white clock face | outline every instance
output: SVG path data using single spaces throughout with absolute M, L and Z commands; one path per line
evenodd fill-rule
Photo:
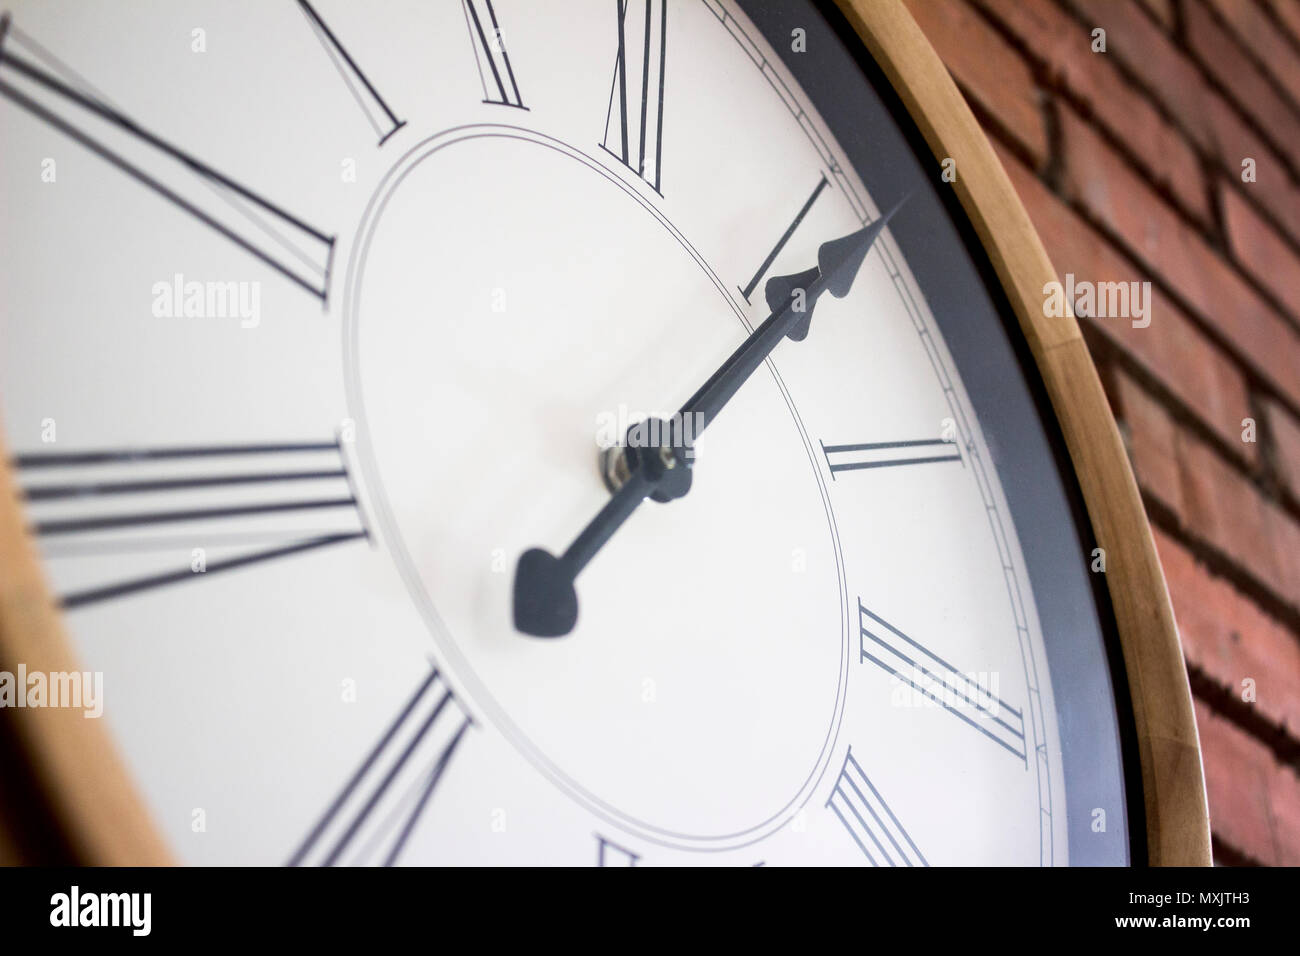
M 599 467 L 601 450 L 647 416 L 671 416 L 769 316 L 765 282 L 815 266 L 821 244 L 864 228 L 905 196 L 870 194 L 829 126 L 748 17 L 728 2 L 354 4 L 134 3 L 129 10 L 48 3 L 17 5 L 0 48 L 3 426 L 39 549 L 84 667 L 103 673 L 105 717 L 160 829 L 181 860 L 199 863 L 1061 864 L 1070 860 L 1067 795 L 1058 712 L 1035 592 L 990 446 L 936 318 L 890 226 L 879 235 L 844 298 L 821 297 L 804 340 L 783 339 L 696 441 L 690 493 L 667 503 L 644 501 L 576 577 L 577 627 L 553 640 L 521 633 L 512 610 L 517 560 L 532 547 L 560 555 L 611 497 Z

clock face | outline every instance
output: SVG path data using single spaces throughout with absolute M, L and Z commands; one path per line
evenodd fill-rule
M 1126 862 L 1130 846 L 1120 727 L 1091 552 L 1071 475 L 981 253 L 953 213 L 940 166 L 913 150 L 891 94 L 837 14 L 799 3 L 631 2 L 311 3 L 133 4 L 130 10 L 50 3 L 17 5 L 0 46 L 3 426 L 39 552 L 83 666 L 103 675 L 103 713 L 156 822 L 180 859 L 195 863 L 1042 864 Z M 689 429 L 702 385 L 787 302 L 781 276 L 829 274 L 822 245 L 869 227 L 902 201 L 842 286 L 805 307 L 812 321 L 759 357 L 689 448 L 690 493 L 642 503 L 575 569 L 576 625 L 554 640 L 531 636 L 517 614 L 521 554 L 581 551 L 580 533 L 613 500 L 607 472 L 631 428 L 653 417 Z M 564 609 L 565 586 L 538 598 L 542 614 Z

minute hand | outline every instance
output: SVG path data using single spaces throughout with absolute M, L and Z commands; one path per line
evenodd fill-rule
M 687 401 L 680 410 L 678 421 L 691 424 L 695 437 L 705 429 L 785 336 L 800 342 L 807 336 L 815 301 L 826 291 L 838 299 L 847 295 L 870 248 L 898 207 L 859 231 L 821 245 L 818 251 L 818 265 L 804 272 L 770 279 L 765 286 L 765 295 L 771 314 Z
M 649 495 L 664 503 L 687 494 L 691 485 L 691 444 L 784 337 L 799 341 L 807 336 L 816 299 L 826 291 L 839 298 L 848 293 L 869 249 L 894 211 L 861 230 L 820 246 L 817 265 L 806 272 L 769 279 L 764 292 L 772 313 L 683 406 L 675 424 L 662 423 L 667 434 L 659 446 L 623 448 L 627 473 L 611 498 L 560 557 L 538 547 L 527 550 L 516 565 L 513 599 L 515 625 L 521 632 L 541 637 L 557 637 L 571 632 L 578 618 L 578 599 L 574 584 L 578 575 Z

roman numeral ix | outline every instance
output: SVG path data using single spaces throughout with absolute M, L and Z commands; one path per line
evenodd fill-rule
M 12 460 L 35 534 L 62 587 L 61 605 L 74 608 L 214 575 L 368 536 L 339 442 L 317 442 L 124 449 L 81 452 L 40 452 L 20 455 Z
M 456 751 L 473 723 L 435 667 L 413 694 L 289 860 L 287 865 L 393 865 L 398 859 L 442 779 Z
M 0 19 L 0 95 L 78 143 L 321 300 L 326 301 L 334 244 L 334 238 L 138 124 L 12 24 L 7 14 Z
M 1024 721 L 1022 711 L 1010 706 L 974 674 L 964 675 L 946 661 L 865 607 L 859 598 L 860 646 L 860 661 L 873 663 L 943 708 L 1022 761 L 1026 761 Z
M 644 21 L 627 17 L 632 0 L 615 0 L 617 9 L 617 52 L 603 139 L 601 145 L 662 196 L 661 175 L 666 45 L 666 20 L 667 0 L 643 0 Z M 652 101 L 656 103 L 654 115 L 650 115 Z M 636 63 L 636 52 L 640 49 L 640 63 Z M 635 104 L 639 90 L 639 110 Z M 653 15 L 657 5 L 658 17 Z
M 928 866 L 926 859 L 852 754 L 850 747 L 835 785 L 826 804 L 842 822 L 859 848 L 873 866 Z

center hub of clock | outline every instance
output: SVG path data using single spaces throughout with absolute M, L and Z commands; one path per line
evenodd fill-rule
M 346 326 L 350 397 L 366 493 L 376 501 L 376 524 L 435 643 L 432 652 L 483 718 L 483 733 L 506 737 L 538 770 L 538 793 L 518 800 L 569 798 L 606 823 L 665 842 L 705 849 L 745 844 L 794 820 L 827 766 L 846 681 L 848 620 L 833 516 L 794 402 L 770 368 L 754 375 L 692 448 L 691 490 L 665 506 L 646 502 L 576 579 L 582 612 L 572 635 L 542 642 L 515 631 L 511 614 L 512 574 L 520 554 L 539 545 L 558 554 L 609 498 L 618 460 L 600 453 L 609 422 L 667 419 L 748 333 L 750 319 L 697 249 L 626 171 L 538 133 L 491 125 L 448 131 L 416 147 L 394 168 L 373 200 L 349 266 Z

